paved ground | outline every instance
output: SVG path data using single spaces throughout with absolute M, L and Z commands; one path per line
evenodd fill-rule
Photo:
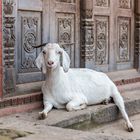
M 27 132 L 27 135 L 25 135 L 27 137 L 19 138 L 15 139 L 18 140 L 59 140 L 57 139 L 66 140 L 132 140 L 130 139 L 139 140 L 140 138 L 140 131 L 139 133 L 140 127 L 140 114 L 135 116 L 131 117 L 131 119 L 135 127 L 135 131 L 133 133 L 129 133 L 125 131 L 122 120 L 116 121 L 112 123 L 107 124 L 102 126 L 96 127 L 96 129 L 90 129 L 89 132 L 86 132 L 74 130 L 60 128 L 49 126 L 48 126 L 42 121 L 35 120 L 34 116 L 32 116 L 33 112 L 29 112 L 29 113 L 26 113 L 27 117 L 24 118 L 24 114 L 17 114 L 1 118 L 0 121 L 0 129 L 9 129 L 10 131 L 13 130 L 17 130 L 16 134 L 17 133 L 24 136 L 24 131 L 25 132 Z M 12 140 L 10 139 L 0 139 L 1 140 Z M 33 113 L 37 113 L 39 111 L 37 110 Z M 26 118 L 29 117 L 30 119 L 28 119 Z M 34 119 L 32 120 L 30 120 L 32 118 Z
M 122 119 L 117 121 L 113 122 L 103 125 L 101 125 L 95 128 L 93 128 L 87 131 L 96 133 L 100 134 L 104 134 L 112 136 L 118 136 L 132 138 L 138 139 L 140 140 L 140 114 L 139 114 L 131 117 L 130 116 L 131 121 L 133 124 L 135 129 L 134 132 L 130 133 L 129 133 L 126 131 L 124 131 L 124 125 L 123 127 L 124 121 Z

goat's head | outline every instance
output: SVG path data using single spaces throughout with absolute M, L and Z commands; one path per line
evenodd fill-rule
M 47 70 L 47 69 L 51 69 L 53 70 L 57 68 L 59 65 L 60 67 L 60 58 L 62 55 L 62 65 L 64 72 L 68 72 L 70 65 L 70 59 L 67 53 L 61 48 L 60 47 L 58 44 L 53 43 L 53 44 L 50 43 L 46 45 L 45 46 L 39 55 L 36 60 L 36 64 L 39 69 L 42 70 L 43 73 L 45 74 Z

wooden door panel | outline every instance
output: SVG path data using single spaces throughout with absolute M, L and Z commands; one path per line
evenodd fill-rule
M 79 24 L 79 4 L 79 0 L 52 0 L 50 5 L 55 8 L 51 9 L 50 21 L 51 25 L 50 30 L 50 41 L 53 42 L 58 42 L 63 49 L 66 50 L 70 57 L 71 61 L 71 67 L 79 67 L 80 63 L 80 59 L 79 37 L 79 31 L 80 27 L 78 26 Z
M 132 0 L 104 0 L 105 1 L 99 0 L 94 0 L 93 6 L 93 15 L 95 26 L 94 32 L 95 36 L 95 56 L 94 69 L 105 72 L 107 71 L 111 71 L 134 68 L 133 67 L 133 63 L 134 57 L 133 53 L 134 47 L 134 1 Z
M 117 61 L 116 59 L 117 66 L 117 70 L 119 70 L 133 68 L 134 52 L 134 34 L 134 1 L 132 0 L 127 0 L 125 1 L 122 0 L 118 1 L 118 2 L 116 18 L 117 17 L 117 50 Z
M 104 65 L 108 64 L 108 55 L 109 39 L 109 17 L 107 16 L 95 16 L 95 33 L 96 31 L 95 38 L 95 53 L 96 51 L 95 56 L 95 61 L 97 65 Z
M 56 29 L 57 33 L 58 41 L 61 47 L 65 49 L 65 51 L 69 54 L 71 61 L 71 65 L 74 66 L 74 51 L 75 43 L 74 39 L 75 39 L 74 37 L 75 33 L 75 29 L 74 18 L 75 20 L 74 14 L 70 13 L 72 14 L 61 13 L 57 13 L 56 16 Z
M 95 25 L 94 30 L 95 42 L 94 40 L 95 46 L 95 58 L 94 67 L 93 67 L 95 70 L 107 72 L 109 68 L 109 58 L 110 40 L 110 8 L 110 1 L 108 0 L 101 1 L 97 0 L 94 0 L 93 15 Z
M 40 52 L 42 50 L 40 49 L 36 49 L 31 46 L 42 43 L 41 42 L 41 13 L 39 12 L 23 11 L 19 11 L 18 14 L 19 18 L 18 16 L 19 21 L 18 26 L 19 24 L 18 28 L 19 32 L 18 33 L 19 40 L 18 44 L 18 48 L 17 52 L 18 58 L 17 57 L 18 63 L 18 78 L 17 82 L 19 83 L 23 83 L 25 79 L 25 82 L 30 81 L 39 80 L 41 75 L 41 74 L 34 73 L 39 71 L 36 66 L 35 64 L 35 60 Z M 26 78 L 25 77 L 23 81 L 23 73 Z M 34 79 L 32 78 L 30 77 L 34 77 Z M 26 74 L 27 72 L 28 74 Z M 25 76 L 27 75 L 27 77 Z M 28 78 L 29 77 L 31 78 Z
M 126 62 L 130 61 L 130 50 L 131 36 L 130 37 L 131 26 L 130 28 L 131 19 L 127 17 L 118 17 L 118 30 L 117 28 L 118 32 L 118 44 L 119 48 L 118 46 L 117 58 L 117 62 Z
M 17 16 L 17 39 L 16 60 L 17 78 L 17 84 L 19 84 L 29 82 L 33 82 L 42 80 L 43 77 L 41 73 L 36 66 L 35 61 L 41 50 L 41 48 L 36 49 L 32 47 L 39 44 L 41 44 L 42 36 L 42 11 L 39 11 L 42 9 L 41 6 L 42 5 L 40 0 L 31 0 L 30 2 L 26 0 L 25 1 L 21 0 L 19 2 Z M 34 2 L 39 2 L 39 3 L 36 7 Z M 34 4 L 35 8 L 32 7 Z

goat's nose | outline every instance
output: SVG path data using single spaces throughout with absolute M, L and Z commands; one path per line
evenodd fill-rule
M 55 63 L 52 61 L 48 61 L 49 66 L 50 65 L 53 65 Z

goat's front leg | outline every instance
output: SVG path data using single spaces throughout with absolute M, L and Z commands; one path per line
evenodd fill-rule
M 45 119 L 46 118 L 48 113 L 53 107 L 53 106 L 50 102 L 46 101 L 44 101 L 44 110 L 41 112 L 39 112 L 39 119 Z
M 82 101 L 84 100 L 74 99 L 70 101 L 66 106 L 67 111 L 80 110 L 87 108 L 85 107 L 87 106 L 85 102 Z

